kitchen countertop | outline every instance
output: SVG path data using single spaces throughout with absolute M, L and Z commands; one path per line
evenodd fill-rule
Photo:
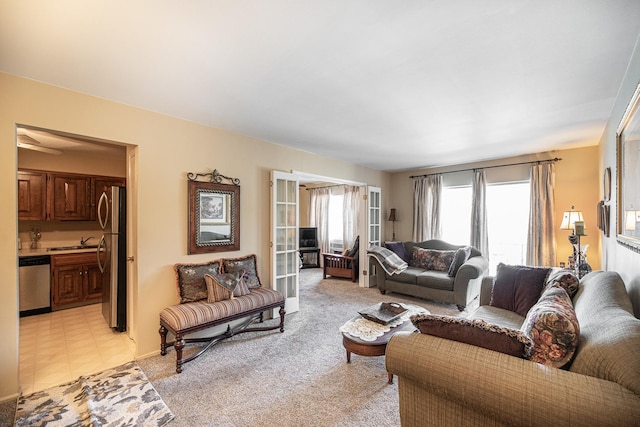
M 75 249 L 63 250 L 59 250 L 51 251 L 50 248 L 40 248 L 36 249 L 24 248 L 18 251 L 18 256 L 21 257 L 35 256 L 46 255 L 59 255 L 75 253 L 81 253 L 96 252 L 96 248 Z

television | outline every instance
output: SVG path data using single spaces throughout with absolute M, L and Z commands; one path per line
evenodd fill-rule
M 318 246 L 317 231 L 317 227 L 299 227 L 299 248 L 314 248 Z

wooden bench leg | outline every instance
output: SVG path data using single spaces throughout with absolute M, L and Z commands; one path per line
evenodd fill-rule
M 279 311 L 280 319 L 280 332 L 283 333 L 284 331 L 284 323 L 286 311 L 284 310 L 284 306 L 285 305 L 281 306 Z
M 166 339 L 168 331 L 162 324 L 159 329 L 159 332 L 161 340 L 160 350 L 161 350 L 160 354 L 164 357 L 167 353 L 167 346 Z
M 176 340 L 174 344 L 174 348 L 176 352 L 176 372 L 181 374 L 182 370 L 182 352 L 185 345 L 185 341 L 181 333 L 176 335 Z

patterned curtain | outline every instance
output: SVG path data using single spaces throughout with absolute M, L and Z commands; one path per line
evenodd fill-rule
M 484 169 L 474 170 L 474 176 L 472 186 L 472 200 L 470 244 L 481 252 L 485 258 L 489 259 L 489 250 L 487 217 L 486 202 L 486 179 Z
M 311 227 L 317 227 L 318 231 L 318 241 L 321 252 L 329 252 L 329 209 L 330 189 L 325 187 L 326 188 L 314 188 L 310 189 L 310 214 L 309 223 Z
M 360 188 L 356 186 L 344 185 L 343 212 L 344 212 L 343 219 L 343 244 L 345 248 L 351 248 L 358 234 L 359 226 L 360 197 Z
M 412 235 L 413 241 L 418 242 L 431 239 L 439 239 L 441 235 L 441 226 L 440 213 L 442 186 L 442 174 L 437 174 L 424 177 L 414 178 L 413 220 L 413 230 Z
M 527 264 L 533 266 L 556 266 L 556 248 L 554 218 L 555 200 L 554 190 L 555 180 L 555 165 L 550 161 L 549 163 L 532 165 L 530 175 L 530 204 L 529 227 L 527 246 Z

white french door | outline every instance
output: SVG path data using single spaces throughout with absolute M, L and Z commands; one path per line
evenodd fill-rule
M 299 211 L 298 196 L 299 180 L 297 175 L 278 171 L 271 171 L 271 234 L 270 238 L 271 252 L 271 279 L 272 287 L 284 295 L 286 301 L 285 309 L 288 314 L 299 310 L 299 264 L 298 241 L 298 221 Z M 274 312 L 274 318 L 278 314 Z
M 369 270 L 368 256 L 366 251 L 371 245 L 381 246 L 381 188 L 368 185 L 366 201 L 367 206 L 366 213 L 366 247 L 360 251 L 360 265 L 365 267 L 363 270 L 367 273 L 360 276 L 365 280 L 360 280 L 360 285 L 367 288 L 372 286 L 369 281 L 371 273 Z

